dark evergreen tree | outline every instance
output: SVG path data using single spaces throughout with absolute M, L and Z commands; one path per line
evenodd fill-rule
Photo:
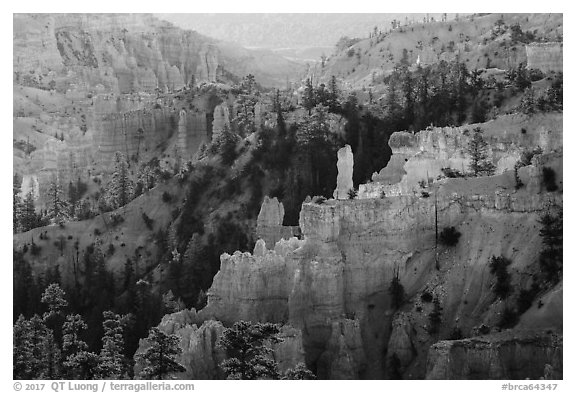
M 471 159 L 469 167 L 473 175 L 477 177 L 480 176 L 490 176 L 494 174 L 495 168 L 494 164 L 489 160 L 487 150 L 488 145 L 485 141 L 482 135 L 482 129 L 478 127 L 473 130 L 473 134 L 467 148 L 467 153 L 470 155 Z
M 332 74 L 328 87 L 328 105 L 329 111 L 334 113 L 338 113 L 340 109 L 340 90 L 339 90 L 336 77 Z
M 539 260 L 541 270 L 544 275 L 545 279 L 554 284 L 558 282 L 562 276 L 563 262 L 563 223 L 562 210 L 558 214 L 554 215 L 548 212 L 540 218 L 541 229 L 540 230 L 540 237 L 542 238 L 543 248 L 540 253 Z
M 305 364 L 299 363 L 292 369 L 288 369 L 284 374 L 281 379 L 286 380 L 315 380 L 316 376 L 307 368 Z
M 35 366 L 35 361 L 33 351 L 33 338 L 29 321 L 25 319 L 23 315 L 20 315 L 13 327 L 13 379 L 32 379 L 35 377 L 33 374 Z
M 306 81 L 306 83 L 302 98 L 302 105 L 307 111 L 308 109 L 308 114 L 311 115 L 312 111 L 312 109 L 316 106 L 317 102 L 316 101 L 316 97 L 312 83 L 312 81 L 309 77 Z
M 229 357 L 221 363 L 221 367 L 226 373 L 229 379 L 240 379 L 244 380 L 265 379 L 279 379 L 278 367 L 275 361 L 269 356 L 272 351 L 264 342 L 275 343 L 280 341 L 278 335 L 280 331 L 278 325 L 267 323 L 255 323 L 243 321 L 238 321 L 230 328 L 225 329 L 220 338 L 218 345 L 226 350 Z
M 88 345 L 81 338 L 81 334 L 88 328 L 80 315 L 75 314 L 66 316 L 66 321 L 63 325 L 63 332 L 62 355 L 64 359 L 63 364 L 63 376 L 70 379 L 78 379 L 82 380 L 89 379 L 93 379 L 95 375 L 95 370 L 98 362 L 98 358 L 96 354 L 87 351 Z
M 165 379 L 170 373 L 186 371 L 186 368 L 177 361 L 177 356 L 183 352 L 180 346 L 180 338 L 175 335 L 168 335 L 156 327 L 150 330 L 149 336 L 146 339 L 149 345 L 145 351 L 136 357 L 145 365 L 139 376 L 143 379 Z
M 99 358 L 99 363 L 97 369 L 97 373 L 98 379 L 127 379 L 126 361 L 124 355 L 124 332 L 125 318 L 110 311 L 104 311 L 103 315 L 104 323 L 103 321 L 104 335 L 102 338 L 102 349 Z
M 32 189 L 26 195 L 25 200 L 20 204 L 19 218 L 20 228 L 24 232 L 28 231 L 41 225 L 41 220 L 40 216 L 36 213 L 35 209 L 34 194 Z
M 511 277 L 507 267 L 511 264 L 511 260 L 502 256 L 497 257 L 493 256 L 490 261 L 489 265 L 491 274 L 493 274 L 496 278 L 496 282 L 493 288 L 494 293 L 500 298 L 503 299 L 507 298 L 512 292 L 511 281 Z
M 129 165 L 125 156 L 121 152 L 116 152 L 115 157 L 115 168 L 107 188 L 107 201 L 108 205 L 114 208 L 118 208 L 126 205 L 132 199 L 134 187 L 133 183 L 129 175 Z
M 13 233 L 20 232 L 20 218 L 22 203 L 21 199 L 19 195 L 21 191 L 21 177 L 16 173 L 14 173 L 13 178 Z
M 69 213 L 69 207 L 67 202 L 64 198 L 64 195 L 62 187 L 57 177 L 53 176 L 49 184 L 47 193 L 48 201 L 47 217 L 53 222 L 59 224 L 63 223 L 70 218 Z

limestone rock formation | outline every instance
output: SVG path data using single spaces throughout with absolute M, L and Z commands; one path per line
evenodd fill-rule
M 176 323 L 165 317 L 159 327 L 163 331 L 168 334 L 175 334 L 180 337 L 181 341 L 180 345 L 183 351 L 176 360 L 186 367 L 186 371 L 179 373 L 174 373 L 173 378 L 180 379 L 221 379 L 225 377 L 222 371 L 218 366 L 226 357 L 225 351 L 219 348 L 215 345 L 218 339 L 224 330 L 224 326 L 219 322 L 215 321 L 206 321 L 199 327 L 195 324 L 182 324 Z M 136 354 L 143 353 L 148 347 L 147 339 L 142 339 Z M 137 361 L 134 367 L 135 376 L 143 369 L 144 365 Z
M 416 196 L 399 196 L 382 199 L 332 200 L 319 205 L 312 202 L 303 204 L 299 221 L 305 240 L 278 241 L 274 251 L 264 250 L 262 242 L 257 245 L 254 255 L 243 253 L 221 256 L 221 267 L 208 294 L 208 305 L 199 313 L 229 322 L 242 319 L 260 321 L 287 322 L 302 331 L 307 363 L 323 378 L 345 377 L 382 378 L 386 361 L 382 353 L 397 353 L 403 368 L 413 363 L 424 367 L 425 340 L 412 338 L 412 322 L 401 316 L 394 319 L 387 288 L 397 270 L 408 297 L 414 295 L 436 272 L 434 252 L 435 199 Z M 539 247 L 538 232 L 533 230 L 541 211 L 549 204 L 562 204 L 561 195 L 550 193 L 532 195 L 524 190 L 518 194 L 514 189 L 513 180 L 508 173 L 490 179 L 490 183 L 451 178 L 434 189 L 440 226 L 456 226 L 462 229 L 461 246 L 438 256 L 442 279 L 438 286 L 446 321 L 457 321 L 463 316 L 460 326 L 466 332 L 482 322 L 487 315 L 476 310 L 485 310 L 491 297 L 491 277 L 488 271 L 488 262 L 496 248 L 504 255 L 513 255 L 515 269 L 522 269 L 537 261 Z M 335 334 L 347 318 L 355 320 L 361 332 L 357 337 L 359 345 L 341 345 Z M 420 368 L 410 373 L 413 378 L 424 378 L 425 368 Z M 442 326 L 441 335 L 449 335 L 453 322 Z M 363 356 L 352 355 L 357 347 L 362 347 Z M 426 335 L 425 330 L 419 327 L 418 334 Z
M 227 358 L 225 350 L 219 347 L 217 343 L 225 328 L 221 322 L 212 320 L 203 320 L 201 316 L 192 309 L 166 315 L 158 327 L 167 334 L 175 334 L 180 337 L 182 352 L 177 359 L 180 363 L 186 367 L 186 371 L 179 373 L 173 373 L 172 377 L 176 379 L 192 380 L 201 379 L 225 379 L 226 375 L 219 366 L 221 362 Z M 283 325 L 279 334 L 280 342 L 271 344 L 273 358 L 277 362 L 279 370 L 282 373 L 298 364 L 304 362 L 304 352 L 301 331 L 288 325 Z M 136 355 L 143 352 L 148 348 L 147 339 L 141 339 Z M 135 376 L 141 371 L 144 365 L 138 360 L 134 365 Z
M 554 333 L 547 333 L 524 331 L 507 332 L 461 340 L 438 342 L 430 348 L 426 379 L 539 379 L 552 373 L 554 379 L 562 379 L 562 336 Z
M 351 146 L 347 145 L 346 146 L 338 150 L 338 154 L 337 169 L 338 167 L 337 184 L 336 189 L 333 194 L 335 199 L 348 199 L 350 190 L 354 189 L 353 180 L 352 181 L 354 161 Z
M 408 195 L 421 192 L 421 183 L 427 185 L 444 175 L 441 168 L 449 168 L 464 173 L 469 172 L 469 157 L 466 150 L 472 130 L 476 125 L 470 126 L 435 128 L 414 134 L 409 132 L 396 132 L 389 138 L 389 144 L 392 149 L 392 156 L 387 166 L 372 176 L 373 182 L 359 186 L 358 198 L 378 198 L 383 194 L 387 196 L 400 195 Z M 546 114 L 529 118 L 523 115 L 507 115 L 479 125 L 484 130 L 483 135 L 489 146 L 489 157 L 496 167 L 496 174 L 511 171 L 523 152 L 540 146 L 546 154 L 562 150 L 562 114 Z
M 276 243 L 281 239 L 287 239 L 299 235 L 299 227 L 295 226 L 283 226 L 284 214 L 284 206 L 276 197 L 272 198 L 265 196 L 257 219 L 256 234 L 258 238 L 263 239 L 265 243 L 269 248 L 273 248 Z
M 560 42 L 550 42 L 548 43 L 533 43 L 526 45 L 527 63 L 527 68 L 538 69 L 546 73 L 553 71 L 558 72 L 563 72 L 563 44 Z
M 212 138 L 214 139 L 226 128 L 230 129 L 230 115 L 227 103 L 222 103 L 214 108 L 214 117 L 212 125 Z
M 415 347 L 412 341 L 412 326 L 409 320 L 409 316 L 405 313 L 399 313 L 394 319 L 392 323 L 392 330 L 388 344 L 388 360 L 395 354 L 398 358 L 402 367 L 405 367 L 409 365 L 414 357 L 415 353 Z
M 327 349 L 320 357 L 318 363 L 318 374 L 325 375 L 329 379 L 359 379 L 366 367 L 366 357 L 362 343 L 360 324 L 358 320 L 344 319 L 332 322 L 331 331 L 331 335 L 327 344 Z

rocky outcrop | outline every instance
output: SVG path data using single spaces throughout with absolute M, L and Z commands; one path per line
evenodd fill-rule
M 365 371 L 366 365 L 366 357 L 363 346 L 361 334 L 360 324 L 358 320 L 343 319 L 332 322 L 331 331 L 331 335 L 326 346 L 326 351 L 319 357 L 317 373 L 320 375 L 326 375 L 326 379 L 359 379 L 360 375 Z
M 563 44 L 560 42 L 550 42 L 548 43 L 532 43 L 526 46 L 527 64 L 527 68 L 538 69 L 546 73 L 553 71 L 556 72 L 563 72 Z
M 333 194 L 335 199 L 348 199 L 350 190 L 354 189 L 352 177 L 353 173 L 353 167 L 354 163 L 352 150 L 350 146 L 346 144 L 346 146 L 338 150 L 337 157 L 338 155 L 337 168 L 338 168 L 337 183 L 336 189 Z
M 523 152 L 540 146 L 545 153 L 562 152 L 562 114 L 543 114 L 531 118 L 521 115 L 507 115 L 482 124 L 458 127 L 435 128 L 417 133 L 397 132 L 391 135 L 388 143 L 392 149 L 392 155 L 387 166 L 372 177 L 373 182 L 360 186 L 358 198 L 377 198 L 383 196 L 404 195 L 418 193 L 426 186 L 444 175 L 441 168 L 449 168 L 464 173 L 468 172 L 470 158 L 466 151 L 473 129 L 478 126 L 483 130 L 483 136 L 488 145 L 488 157 L 496 167 L 496 175 L 512 170 Z
M 253 72 L 262 84 L 275 86 L 284 83 L 286 76 L 297 73 L 300 66 L 272 53 L 262 53 L 234 47 L 201 35 L 193 31 L 180 29 L 149 14 L 14 14 L 14 69 L 16 81 L 29 86 L 48 86 L 52 81 L 59 91 L 95 92 L 101 88 L 108 92 L 118 93 L 168 91 L 175 91 L 192 83 L 213 82 L 226 79 L 232 74 L 240 76 Z M 276 67 L 263 68 L 260 60 L 270 63 L 276 63 Z
M 514 331 L 460 340 L 438 342 L 430 348 L 426 379 L 542 379 L 547 374 L 548 379 L 562 379 L 563 366 L 562 359 L 562 335 L 550 332 L 534 332 Z
M 177 357 L 177 361 L 185 367 L 186 371 L 174 374 L 172 378 L 179 379 L 221 379 L 225 377 L 223 372 L 218 366 L 226 357 L 225 351 L 217 347 L 216 343 L 225 328 L 220 322 L 212 321 L 208 321 L 199 326 L 186 324 L 186 325 L 175 324 L 165 317 L 159 326 L 161 330 L 168 334 L 176 334 L 180 339 L 180 346 L 183 352 Z M 140 343 L 136 356 L 144 351 L 150 346 L 144 338 Z M 145 366 L 141 361 L 137 361 L 134 367 L 136 377 Z
M 214 108 L 214 117 L 212 125 L 212 138 L 216 138 L 226 127 L 229 131 L 231 128 L 230 121 L 231 117 L 230 116 L 230 112 L 227 103 L 222 103 Z
M 257 219 L 256 234 L 257 238 L 262 239 L 269 248 L 273 248 L 276 243 L 281 239 L 288 239 L 292 237 L 298 236 L 300 231 L 298 226 L 283 226 L 284 214 L 284 209 L 283 205 L 276 197 L 272 198 L 265 196 Z
M 218 342 L 225 328 L 221 322 L 212 320 L 206 320 L 201 323 L 202 317 L 193 310 L 185 310 L 165 316 L 158 327 L 167 334 L 174 334 L 180 337 L 180 346 L 183 352 L 177 357 L 177 361 L 185 367 L 186 371 L 179 373 L 174 373 L 170 376 L 175 379 L 193 380 L 202 379 L 225 379 L 226 375 L 219 365 L 227 358 L 226 350 L 218 346 Z M 298 364 L 304 362 L 304 352 L 301 331 L 290 326 L 286 325 L 281 327 L 278 343 L 269 344 L 273 350 L 272 356 L 277 363 L 280 372 L 282 373 Z M 143 353 L 149 346 L 146 339 L 142 339 L 135 355 L 136 362 L 134 368 L 135 376 L 145 367 L 136 355 Z
M 395 355 L 400 360 L 400 367 L 407 367 L 412 361 L 416 353 L 416 349 L 414 344 L 412 341 L 412 332 L 413 328 L 408 315 L 405 313 L 399 313 L 394 319 L 392 323 L 392 329 L 388 345 L 388 362 L 390 362 L 391 357 Z

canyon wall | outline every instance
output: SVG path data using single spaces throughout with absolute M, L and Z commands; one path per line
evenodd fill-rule
M 458 127 L 435 128 L 416 133 L 404 132 L 396 132 L 389 138 L 389 145 L 392 150 L 392 156 L 386 167 L 372 176 L 372 182 L 359 187 L 358 198 L 378 198 L 383 193 L 387 196 L 419 193 L 424 188 L 421 184 L 428 185 L 444 174 L 441 168 L 450 168 L 463 173 L 469 172 L 470 155 L 466 151 L 475 127 L 480 127 L 483 131 L 483 138 L 487 143 L 488 159 L 495 165 L 497 174 L 512 170 L 524 151 L 530 151 L 539 145 L 545 154 L 562 150 L 562 114 L 556 114 L 536 115 L 529 118 L 523 115 L 506 115 L 485 123 Z
M 515 380 L 562 379 L 563 367 L 563 336 L 550 332 L 546 333 L 542 332 L 517 331 L 500 333 L 492 335 L 476 337 L 468 339 L 438 342 L 431 347 L 428 359 L 427 379 L 510 379 Z
M 275 199 L 266 199 L 259 217 L 260 237 L 252 254 L 239 252 L 221 255 L 221 267 L 209 289 L 207 306 L 195 314 L 199 321 L 215 319 L 227 324 L 242 320 L 284 323 L 301 330 L 306 363 L 320 378 L 385 378 L 391 376 L 391 358 L 395 355 L 400 360 L 399 371 L 406 378 L 425 378 L 427 356 L 436 356 L 430 346 L 457 327 L 466 336 L 475 336 L 481 324 L 496 330 L 505 304 L 495 300 L 492 290 L 493 278 L 488 267 L 491 256 L 502 255 L 512 260 L 510 268 L 513 285 L 523 289 L 528 285 L 527 274 L 537 262 L 541 244 L 538 228 L 540 214 L 562 204 L 562 176 L 561 115 L 549 114 L 528 119 L 514 116 L 483 124 L 492 159 L 499 169 L 494 177 L 436 179 L 441 167 L 462 164 L 466 159 L 462 152 L 469 138 L 463 128 L 436 129 L 418 134 L 395 133 L 390 143 L 400 165 L 390 165 L 379 174 L 400 185 L 396 196 L 363 194 L 359 199 L 329 200 L 320 204 L 309 202 L 302 203 L 299 224 L 303 238 L 282 239 L 272 246 L 263 239 L 276 239 L 276 229 L 281 222 L 283 205 Z M 429 333 L 428 315 L 433 307 L 419 298 L 424 291 L 431 293 L 442 305 L 442 323 L 436 336 Z M 511 168 L 523 150 L 541 146 L 545 152 L 517 172 L 525 186 L 518 189 Z M 393 307 L 389 287 L 395 275 L 399 278 L 409 300 L 398 313 Z M 462 236 L 455 247 L 437 245 L 435 231 L 451 226 L 457 227 Z M 541 171 L 545 165 L 556 172 L 560 192 L 546 192 Z M 553 330 L 562 325 L 562 313 L 552 312 L 538 320 Z M 425 170 L 432 179 L 426 186 L 427 194 L 415 193 L 407 185 L 414 186 Z M 531 349 L 528 343 L 526 351 L 518 352 L 517 359 L 528 361 Z M 500 376 L 507 375 L 507 360 L 500 365 Z
M 218 345 L 218 341 L 226 327 L 219 321 L 209 320 L 199 323 L 197 314 L 188 310 L 183 311 L 165 316 L 158 327 L 165 333 L 177 335 L 180 339 L 181 354 L 177 357 L 177 361 L 185 367 L 185 371 L 170 375 L 176 379 L 188 380 L 205 379 L 225 379 L 226 375 L 219 365 L 227 358 L 225 350 Z M 272 358 L 277 362 L 279 371 L 283 373 L 299 364 L 304 362 L 304 352 L 302 344 L 302 332 L 285 324 L 278 335 L 279 343 L 266 343 L 272 350 Z M 144 352 L 149 346 L 147 339 L 142 339 L 135 356 Z M 141 361 L 137 360 L 134 367 L 135 376 L 143 369 L 144 365 Z
M 549 43 L 534 43 L 526 45 L 527 63 L 527 68 L 538 69 L 546 73 L 551 72 L 563 72 L 563 44 L 560 42 L 551 42 Z

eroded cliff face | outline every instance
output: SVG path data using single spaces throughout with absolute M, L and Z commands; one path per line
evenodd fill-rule
M 372 176 L 373 182 L 360 186 L 359 197 L 376 198 L 384 194 L 388 196 L 408 194 L 421 191 L 420 182 L 428 183 L 436 180 L 439 176 L 443 176 L 441 168 L 450 168 L 464 173 L 468 172 L 470 158 L 466 150 L 474 128 L 479 127 L 483 130 L 483 136 L 488 145 L 488 155 L 491 162 L 495 165 L 497 174 L 512 170 L 524 151 L 540 146 L 546 154 L 562 150 L 562 114 L 549 114 L 530 117 L 516 114 L 503 116 L 486 123 L 457 127 L 434 128 L 416 133 L 398 132 L 391 135 L 389 144 L 392 149 L 392 156 L 387 166 Z
M 200 146 L 212 138 L 212 120 L 217 134 L 230 120 L 230 114 L 225 111 L 226 103 L 214 110 L 225 99 L 209 87 L 216 83 L 232 82 L 251 72 L 265 86 L 284 85 L 287 77 L 299 73 L 299 66 L 279 56 L 240 48 L 205 37 L 193 31 L 183 30 L 147 14 L 15 14 L 13 43 L 14 115 L 14 141 L 27 148 L 14 149 L 14 170 L 26 180 L 23 189 L 37 184 L 38 199 L 37 206 L 42 209 L 46 203 L 44 195 L 49 181 L 55 175 L 66 189 L 69 182 L 92 177 L 109 171 L 116 150 L 124 153 L 132 162 L 145 162 L 156 156 L 163 166 L 171 166 L 180 161 L 192 159 Z M 188 87 L 200 86 L 209 86 L 195 96 Z M 257 113 L 256 122 L 259 127 L 261 113 Z
M 552 71 L 559 72 L 563 72 L 563 44 L 560 42 L 552 42 L 548 43 L 533 43 L 526 46 L 527 64 L 527 68 L 539 69 L 546 73 Z
M 563 367 L 562 355 L 563 351 L 563 341 L 562 336 L 551 332 L 515 331 L 460 340 L 442 341 L 431 346 L 429 355 L 426 379 L 546 379 L 562 379 Z
M 226 327 L 221 322 L 209 319 L 202 322 L 202 318 L 193 311 L 183 310 L 183 311 L 165 316 L 159 325 L 160 329 L 167 334 L 174 334 L 181 338 L 180 345 L 183 353 L 177 357 L 177 361 L 185 367 L 186 371 L 179 373 L 172 373 L 171 378 L 188 380 L 203 379 L 225 379 L 226 375 L 219 365 L 227 358 L 225 350 L 218 345 L 218 341 Z M 302 335 L 301 331 L 285 324 L 278 335 L 280 342 L 267 344 L 273 350 L 272 357 L 277 362 L 279 371 L 283 373 L 289 369 L 293 368 L 299 363 L 304 363 L 304 352 L 302 344 Z M 135 355 L 135 360 L 137 355 L 144 352 L 149 346 L 146 339 L 142 339 Z M 142 362 L 137 360 L 134 367 L 135 375 L 138 375 L 144 366 Z
M 120 152 L 137 165 L 158 157 L 161 166 L 170 168 L 178 161 L 182 162 L 192 159 L 202 144 L 210 142 L 212 133 L 209 119 L 219 99 L 209 92 L 184 97 L 185 93 L 164 95 L 160 98 L 147 93 L 122 95 L 102 94 L 81 100 L 71 101 L 54 91 L 51 96 L 38 98 L 40 102 L 46 103 L 51 99 L 62 104 L 59 112 L 44 106 L 42 113 L 16 117 L 14 121 L 14 140 L 29 143 L 30 151 L 14 149 L 14 171 L 23 177 L 22 188 L 29 189 L 32 180 L 38 194 L 37 206 L 44 207 L 46 189 L 52 178 L 57 176 L 66 193 L 68 184 L 80 178 L 85 182 L 93 177 L 108 173 L 113 169 L 115 152 Z M 23 94 L 30 96 L 29 90 L 23 90 Z
M 300 230 L 298 226 L 283 226 L 284 214 L 284 206 L 276 197 L 272 198 L 265 196 L 257 219 L 256 236 L 264 241 L 263 244 L 269 248 L 273 248 L 276 243 L 282 239 L 289 239 L 293 237 L 299 236 Z
M 53 81 L 59 91 L 86 92 L 102 89 L 113 93 L 153 92 L 157 89 L 164 90 L 177 90 L 191 83 L 212 82 L 225 79 L 231 74 L 243 76 L 251 71 L 263 84 L 275 86 L 285 82 L 285 78 L 295 74 L 300 70 L 300 66 L 270 52 L 250 51 L 203 36 L 191 30 L 183 30 L 148 14 L 14 14 L 14 69 L 16 81 L 26 86 L 44 86 Z M 272 62 L 277 67 L 265 67 Z
M 541 248 L 539 216 L 550 208 L 562 205 L 562 148 L 556 137 L 561 135 L 561 115 L 550 114 L 540 118 L 519 120 L 514 128 L 499 128 L 487 123 L 485 136 L 492 147 L 491 156 L 500 168 L 496 176 L 436 180 L 426 185 L 426 195 L 401 185 L 393 196 L 363 194 L 360 199 L 329 200 L 320 204 L 309 202 L 302 203 L 299 224 L 303 238 L 282 239 L 272 247 L 259 239 L 252 254 L 239 252 L 221 255 L 221 267 L 208 293 L 208 305 L 195 315 L 201 320 L 215 319 L 227 324 L 240 320 L 286 323 L 301 331 L 306 364 L 320 378 L 386 378 L 393 375 L 391 358 L 395 355 L 400 362 L 393 367 L 405 378 L 426 378 L 428 356 L 436 356 L 429 347 L 458 328 L 466 338 L 477 335 L 481 324 L 496 330 L 506 304 L 496 299 L 492 290 L 494 280 L 488 264 L 492 256 L 502 255 L 512 260 L 510 270 L 512 287 L 527 288 Z M 468 141 L 462 129 L 437 129 L 417 135 L 400 133 L 393 138 L 395 151 L 406 164 L 405 168 L 392 167 L 385 169 L 399 183 L 412 184 L 427 165 L 429 173 L 441 170 L 434 163 L 434 154 L 454 166 L 453 160 L 466 160 L 461 151 Z M 562 327 L 562 314 L 558 312 L 558 294 L 562 294 L 561 287 L 538 297 L 546 305 L 541 312 L 532 307 L 525 315 L 538 315 L 541 329 Z M 517 173 L 525 186 L 517 189 L 513 171 L 506 170 L 523 149 L 543 146 L 544 152 Z M 261 231 L 281 223 L 282 210 L 279 201 L 266 199 L 259 220 Z M 425 291 L 438 299 L 442 308 L 442 323 L 437 333 L 430 333 L 429 315 L 434 307 L 419 296 Z M 438 245 L 435 230 L 455 226 L 462 235 L 455 247 Z M 400 279 L 408 300 L 399 310 L 394 309 L 389 289 L 395 275 Z M 559 191 L 546 192 L 541 171 L 545 165 L 556 172 Z M 541 353 L 531 345 L 538 342 L 528 339 L 525 350 L 518 351 L 515 360 L 525 362 Z M 487 375 L 509 376 L 507 359 L 495 366 L 501 370 Z M 452 371 L 455 377 L 474 377 L 462 371 Z M 503 119 L 500 124 L 509 124 L 510 119 Z M 419 163 L 409 165 L 411 159 Z

